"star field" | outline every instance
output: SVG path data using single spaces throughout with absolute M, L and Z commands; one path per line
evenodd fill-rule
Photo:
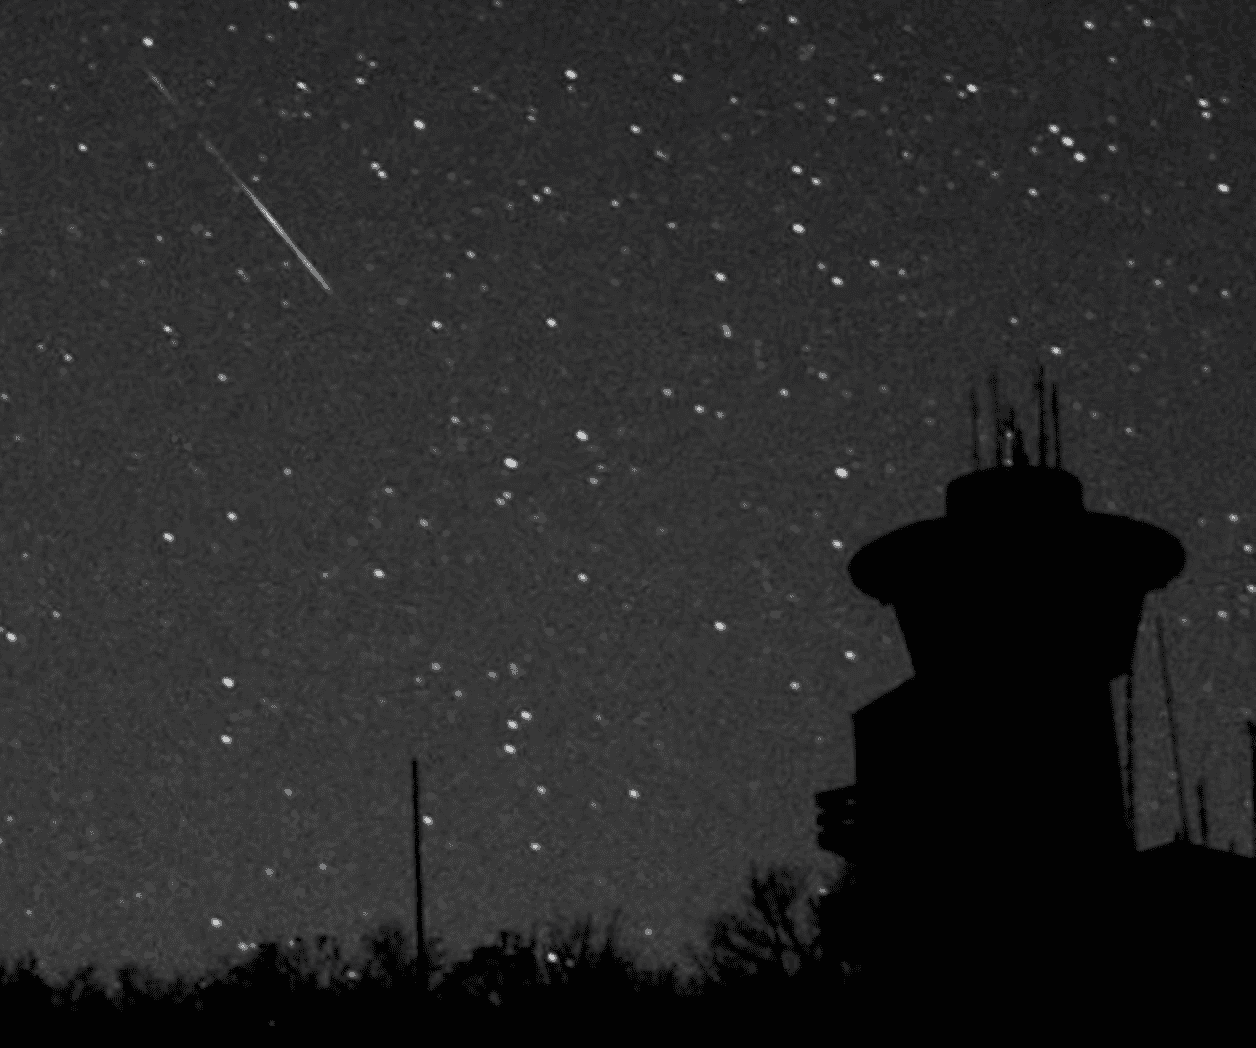
M 981 398 L 983 459 L 993 456 L 987 373 L 1025 421 L 1038 362 L 1059 387 L 1064 466 L 1083 480 L 1087 507 L 1153 521 L 1187 546 L 1186 572 L 1147 602 L 1136 680 L 1139 846 L 1170 840 L 1178 819 L 1152 618 L 1163 615 L 1188 795 L 1206 777 L 1211 844 L 1252 854 L 1246 718 L 1252 716 L 1253 464 L 1251 120 L 1232 19 L 1161 4 L 967 5 L 775 3 L 546 4 L 228 3 L 140 13 L 75 4 L 53 22 L 5 27 L 0 213 L 0 595 L 0 953 L 32 952 L 54 970 L 137 961 L 160 974 L 194 972 L 263 940 L 332 933 L 348 951 L 385 920 L 413 932 L 410 758 L 421 762 L 425 920 L 452 960 L 501 930 L 623 909 L 622 939 L 649 964 L 678 963 L 717 911 L 740 908 L 751 865 L 796 864 L 816 888 L 836 863 L 816 848 L 813 793 L 854 779 L 849 714 L 912 673 L 893 613 L 855 591 L 845 571 L 852 552 L 892 528 L 943 512 L 943 485 L 970 467 L 968 389 Z

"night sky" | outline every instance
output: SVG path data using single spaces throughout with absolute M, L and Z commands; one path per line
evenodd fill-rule
M 814 793 L 854 779 L 850 713 L 912 673 L 893 613 L 853 589 L 848 558 L 886 530 L 944 512 L 943 485 L 971 467 L 969 388 L 981 398 L 983 461 L 993 462 L 989 369 L 1037 448 L 1033 382 L 1040 362 L 1059 389 L 1063 464 L 1083 481 L 1087 507 L 1152 521 L 1182 539 L 1187 570 L 1147 603 L 1136 674 L 1139 846 L 1169 841 L 1179 819 L 1153 621 L 1163 614 L 1195 840 L 1195 781 L 1206 774 L 1211 845 L 1252 854 L 1246 717 L 1251 717 L 1253 552 L 1252 100 L 1246 95 L 1244 5 L 746 2 L 247 3 L 5 6 L 0 77 L 0 625 L 0 955 L 33 953 L 55 972 L 129 962 L 194 975 L 251 943 L 331 933 L 348 953 L 384 921 L 413 929 L 410 759 L 421 761 L 426 923 L 452 960 L 502 930 L 623 910 L 622 941 L 648 964 L 678 963 L 717 912 L 741 909 L 751 865 L 796 864 L 818 885 L 839 863 L 816 848 Z

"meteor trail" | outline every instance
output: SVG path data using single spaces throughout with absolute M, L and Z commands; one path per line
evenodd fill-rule
M 242 182 L 202 131 L 197 130 L 197 137 L 201 140 L 205 147 L 228 173 L 235 183 L 248 197 L 266 220 L 291 249 L 314 278 L 327 293 L 331 294 L 332 290 L 310 261 L 299 249 L 253 192 Z M 147 75 L 161 93 L 182 116 L 182 109 L 172 95 L 157 76 L 141 64 Z

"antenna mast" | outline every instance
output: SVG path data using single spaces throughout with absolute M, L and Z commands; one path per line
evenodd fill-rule
M 1132 661 L 1126 678 L 1125 695 L 1126 702 L 1125 713 L 1126 745 L 1127 749 L 1125 775 L 1126 807 L 1126 819 L 1133 847 L 1137 851 L 1137 832 L 1135 798 L 1134 765 L 1133 679 L 1134 670 Z
M 1181 822 L 1179 830 L 1174 839 L 1184 843 L 1190 843 L 1184 788 L 1182 779 L 1176 732 L 1172 709 L 1172 690 L 1168 672 L 1167 659 L 1163 636 L 1163 617 L 1157 614 L 1157 621 L 1160 655 L 1170 731 L 1171 747 L 1177 790 Z
M 990 383 L 993 411 L 992 416 L 994 420 L 995 434 L 995 467 L 1003 466 L 1003 421 L 1000 417 L 999 412 L 998 385 L 997 368 L 992 368 L 991 372 Z
M 978 425 L 979 409 L 975 389 L 970 386 L 970 393 L 972 428 L 972 457 L 974 470 L 981 470 L 981 465 L 979 450 L 979 436 Z
M 1025 467 L 1029 465 L 1029 459 L 1024 447 L 1024 434 L 1016 425 L 1015 418 L 1015 411 L 1014 407 L 1010 409 L 1009 422 L 1010 431 L 1013 435 L 1012 440 L 1012 464 L 1016 467 Z
M 1256 857 L 1256 723 L 1248 719 L 1246 726 L 1249 735 L 1251 758 L 1252 786 L 1252 821 L 1253 843 L 1253 856 Z
M 997 367 L 991 369 L 989 382 L 993 409 L 995 456 L 994 466 L 1005 465 L 1005 441 L 1010 441 L 1007 452 L 1013 466 L 1029 466 L 1031 462 L 1024 448 L 1024 435 L 1016 427 L 1014 407 L 1010 408 L 1009 415 L 1005 418 L 1000 416 Z M 1040 362 L 1035 386 L 1038 402 L 1038 421 L 1039 443 L 1037 464 L 1044 469 L 1047 465 L 1047 449 L 1049 442 L 1047 438 L 1045 412 L 1045 368 Z M 982 467 L 979 447 L 979 409 L 975 388 L 970 387 L 972 435 L 972 468 L 979 471 Z M 1052 414 L 1056 469 L 1062 468 L 1059 429 L 1058 384 L 1052 383 Z
M 1044 378 L 1044 367 L 1040 362 L 1038 376 L 1035 385 L 1038 403 L 1038 425 L 1039 443 L 1038 466 L 1042 468 L 1046 467 L 1045 407 L 1044 402 L 1045 391 Z
M 1199 814 L 1201 826 L 1201 837 L 1202 843 L 1206 848 L 1208 845 L 1208 831 L 1205 801 L 1205 781 L 1202 775 L 1197 784 L 1197 797 L 1199 805 Z
M 1059 430 L 1058 383 L 1052 383 L 1052 410 L 1053 424 L 1054 446 L 1055 453 L 1054 458 L 1054 468 L 1061 469 L 1061 451 Z

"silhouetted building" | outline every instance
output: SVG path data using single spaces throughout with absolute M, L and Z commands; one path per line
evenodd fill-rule
M 914 676 L 853 713 L 856 784 L 816 795 L 821 811 L 819 845 L 853 861 L 862 922 L 851 930 L 869 975 L 891 985 L 987 989 L 1105 977 L 1151 945 L 1170 972 L 1175 960 L 1163 952 L 1172 932 L 1172 898 L 1189 885 L 1205 891 L 1210 921 L 1246 899 L 1237 886 L 1252 883 L 1252 860 L 1187 844 L 1169 845 L 1138 856 L 1123 785 L 1110 683 L 1131 670 L 1145 594 L 1165 587 L 1185 566 L 1185 549 L 1171 534 L 1146 522 L 1085 510 L 1081 481 L 1061 467 L 1054 389 L 1056 464 L 1046 467 L 1046 440 L 1040 437 L 1038 469 L 1030 467 L 1014 417 L 1000 420 L 997 465 L 980 469 L 974 400 L 974 470 L 946 486 L 946 516 L 909 524 L 864 546 L 849 562 L 850 578 L 860 590 L 894 609 L 912 659 Z M 1040 434 L 1044 431 L 1041 378 L 1038 383 Z

